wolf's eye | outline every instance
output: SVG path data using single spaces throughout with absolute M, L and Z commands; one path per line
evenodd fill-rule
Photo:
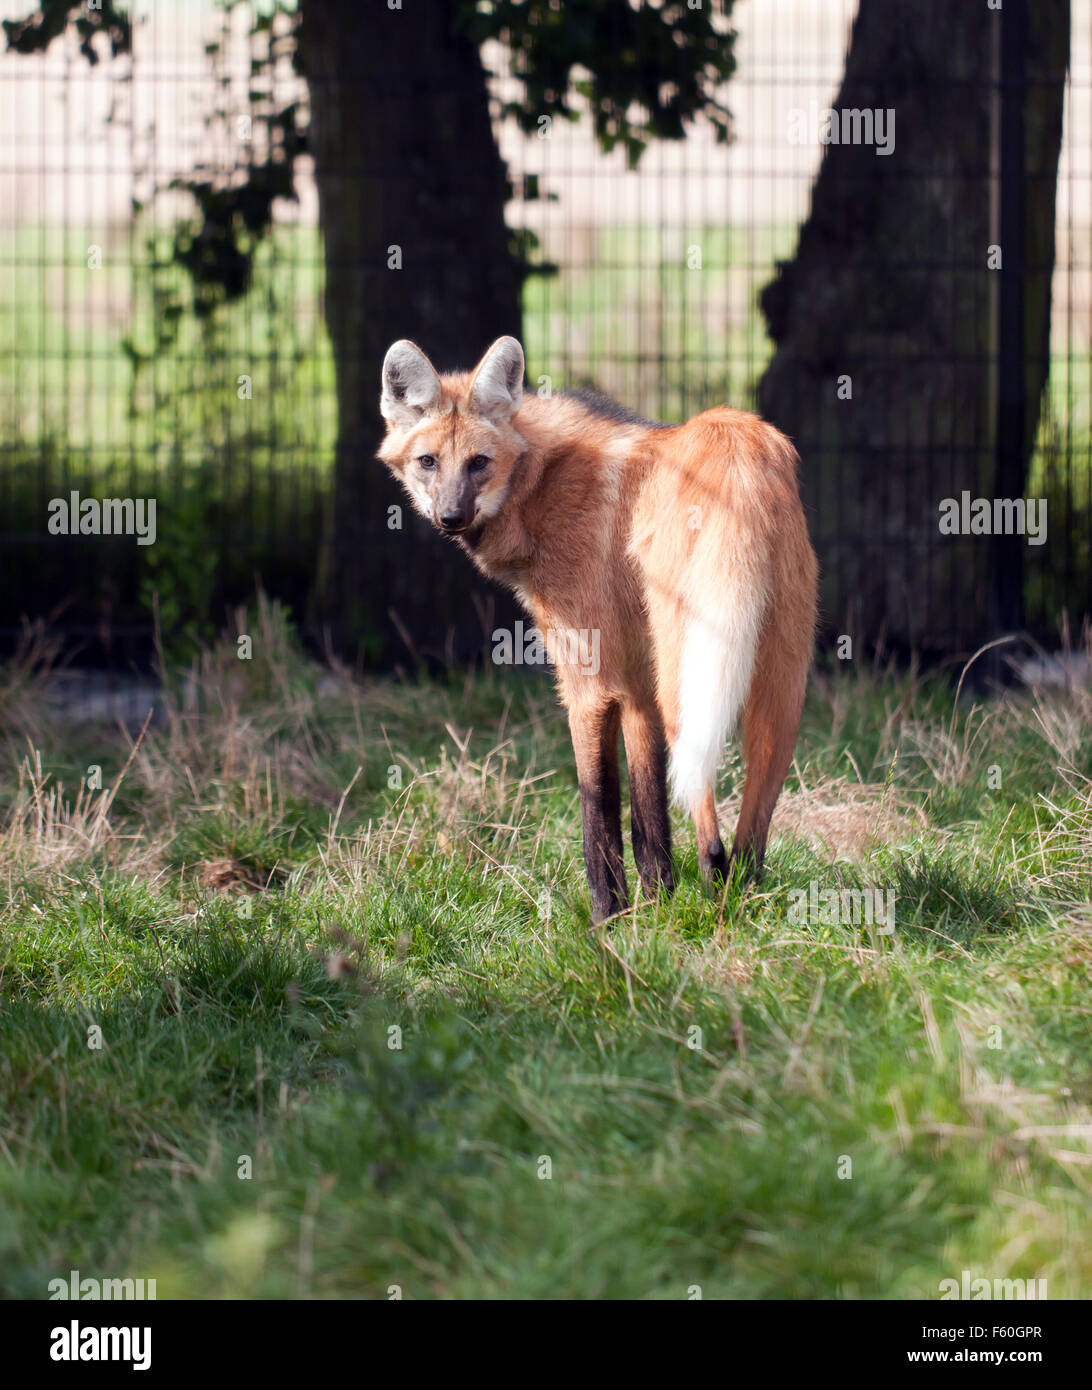
M 435 467 L 435 457 L 426 454 L 417 459 L 418 464 L 424 469 L 430 469 Z
M 480 454 L 471 458 L 468 463 L 469 470 L 475 472 L 480 471 L 486 467 L 490 461 L 488 457 Z

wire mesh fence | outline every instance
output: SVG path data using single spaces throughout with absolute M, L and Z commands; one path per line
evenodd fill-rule
M 311 158 L 291 133 L 308 125 L 310 76 L 297 70 L 295 16 L 279 7 L 156 0 L 133 9 L 132 50 L 89 64 L 74 30 L 41 51 L 0 55 L 3 142 L 0 331 L 0 639 L 10 653 L 30 620 L 45 619 L 69 659 L 100 666 L 147 666 L 156 625 L 179 647 L 209 637 L 258 583 L 288 604 L 314 641 L 338 622 L 313 602 L 325 534 L 337 506 L 333 465 L 338 435 L 337 375 L 324 313 L 324 243 Z M 817 139 L 788 139 L 792 119 L 828 109 L 843 80 L 857 6 L 849 0 L 739 0 L 732 10 L 737 71 L 724 90 L 735 139 L 722 145 L 711 122 L 699 117 L 683 140 L 653 142 L 633 170 L 622 147 L 605 154 L 586 121 L 550 123 L 547 139 L 523 133 L 500 115 L 513 83 L 511 52 L 487 44 L 495 133 L 512 188 L 507 220 L 536 270 L 523 282 L 522 313 L 530 385 L 555 389 L 594 385 L 646 416 L 673 421 L 720 402 L 753 408 L 775 345 L 760 295 L 794 254 L 826 147 Z M 1049 499 L 1050 545 L 1022 547 L 1018 622 L 1043 642 L 1080 623 L 1092 604 L 1092 0 L 1073 0 L 1064 125 L 1057 181 L 1047 382 L 1025 494 Z M 836 633 L 851 624 L 865 538 L 845 518 L 847 479 L 837 447 L 819 470 L 819 442 L 799 438 L 812 524 L 827 579 L 825 622 Z M 269 199 L 269 230 L 236 201 L 225 215 L 241 220 L 244 257 L 224 274 L 225 246 L 209 243 L 223 194 L 247 183 Z M 85 502 L 154 498 L 154 544 L 147 514 L 144 539 L 81 523 Z M 920 436 L 921 474 L 938 500 L 952 492 L 954 440 L 924 423 Z M 991 228 L 1014 195 L 998 144 L 981 148 L 981 196 Z M 972 68 L 988 123 L 1000 118 L 1001 70 L 987 61 Z M 917 629 L 926 646 L 960 645 L 936 599 Z M 1005 349 L 998 316 L 989 341 L 971 349 L 999 376 Z M 914 585 L 915 553 L 894 522 L 887 548 L 906 543 L 900 585 Z M 939 180 L 944 168 L 908 168 L 891 159 L 886 178 Z M 915 272 L 951 274 L 924 243 Z M 380 583 L 366 598 L 384 621 L 393 595 Z M 1043 190 L 1025 169 L 1019 199 L 1041 199 Z M 1005 442 L 988 433 L 974 445 L 992 459 Z M 958 602 L 989 602 L 989 577 Z M 25 19 L 26 4 L 2 0 L 4 18 Z M 218 278 L 202 280 L 203 257 L 217 258 Z M 882 450 L 875 485 L 885 486 Z

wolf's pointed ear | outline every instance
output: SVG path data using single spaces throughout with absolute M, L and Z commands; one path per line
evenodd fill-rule
M 525 361 L 522 347 L 514 337 L 504 336 L 496 340 L 488 350 L 475 370 L 470 387 L 470 407 L 476 414 L 495 423 L 511 417 L 519 408 L 522 402 Z
M 442 393 L 441 381 L 430 361 L 417 345 L 408 340 L 398 340 L 387 350 L 382 369 L 382 392 L 380 406 L 383 417 L 391 424 L 401 428 L 411 428 L 439 403 Z

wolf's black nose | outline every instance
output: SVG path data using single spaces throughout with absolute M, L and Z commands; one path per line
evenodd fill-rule
M 463 521 L 462 514 L 457 512 L 443 513 L 439 518 L 440 523 L 443 528 L 447 530 L 455 530 L 460 528 Z

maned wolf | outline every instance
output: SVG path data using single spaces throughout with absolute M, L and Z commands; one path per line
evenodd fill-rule
M 695 822 L 700 865 L 707 880 L 727 869 L 714 803 L 715 774 L 726 739 L 741 714 L 747 777 L 732 852 L 758 871 L 762 867 L 771 815 L 791 763 L 802 707 L 816 619 L 817 567 L 798 494 L 795 450 L 783 435 L 751 413 L 712 408 L 679 427 L 652 424 L 595 395 L 523 396 L 524 353 L 514 337 L 498 338 L 473 372 L 440 377 L 424 353 L 408 339 L 392 344 L 383 362 L 381 407 L 388 431 L 377 454 L 403 484 L 416 508 L 442 531 L 455 536 L 480 570 L 513 589 L 544 633 L 568 715 L 580 788 L 585 862 L 597 921 L 627 907 L 621 823 L 618 737 L 621 729 L 628 759 L 633 852 L 646 893 L 673 887 L 664 752 L 669 747 L 671 791 Z M 579 644 L 557 640 L 557 634 L 591 631 L 600 639 L 595 671 L 579 660 Z

